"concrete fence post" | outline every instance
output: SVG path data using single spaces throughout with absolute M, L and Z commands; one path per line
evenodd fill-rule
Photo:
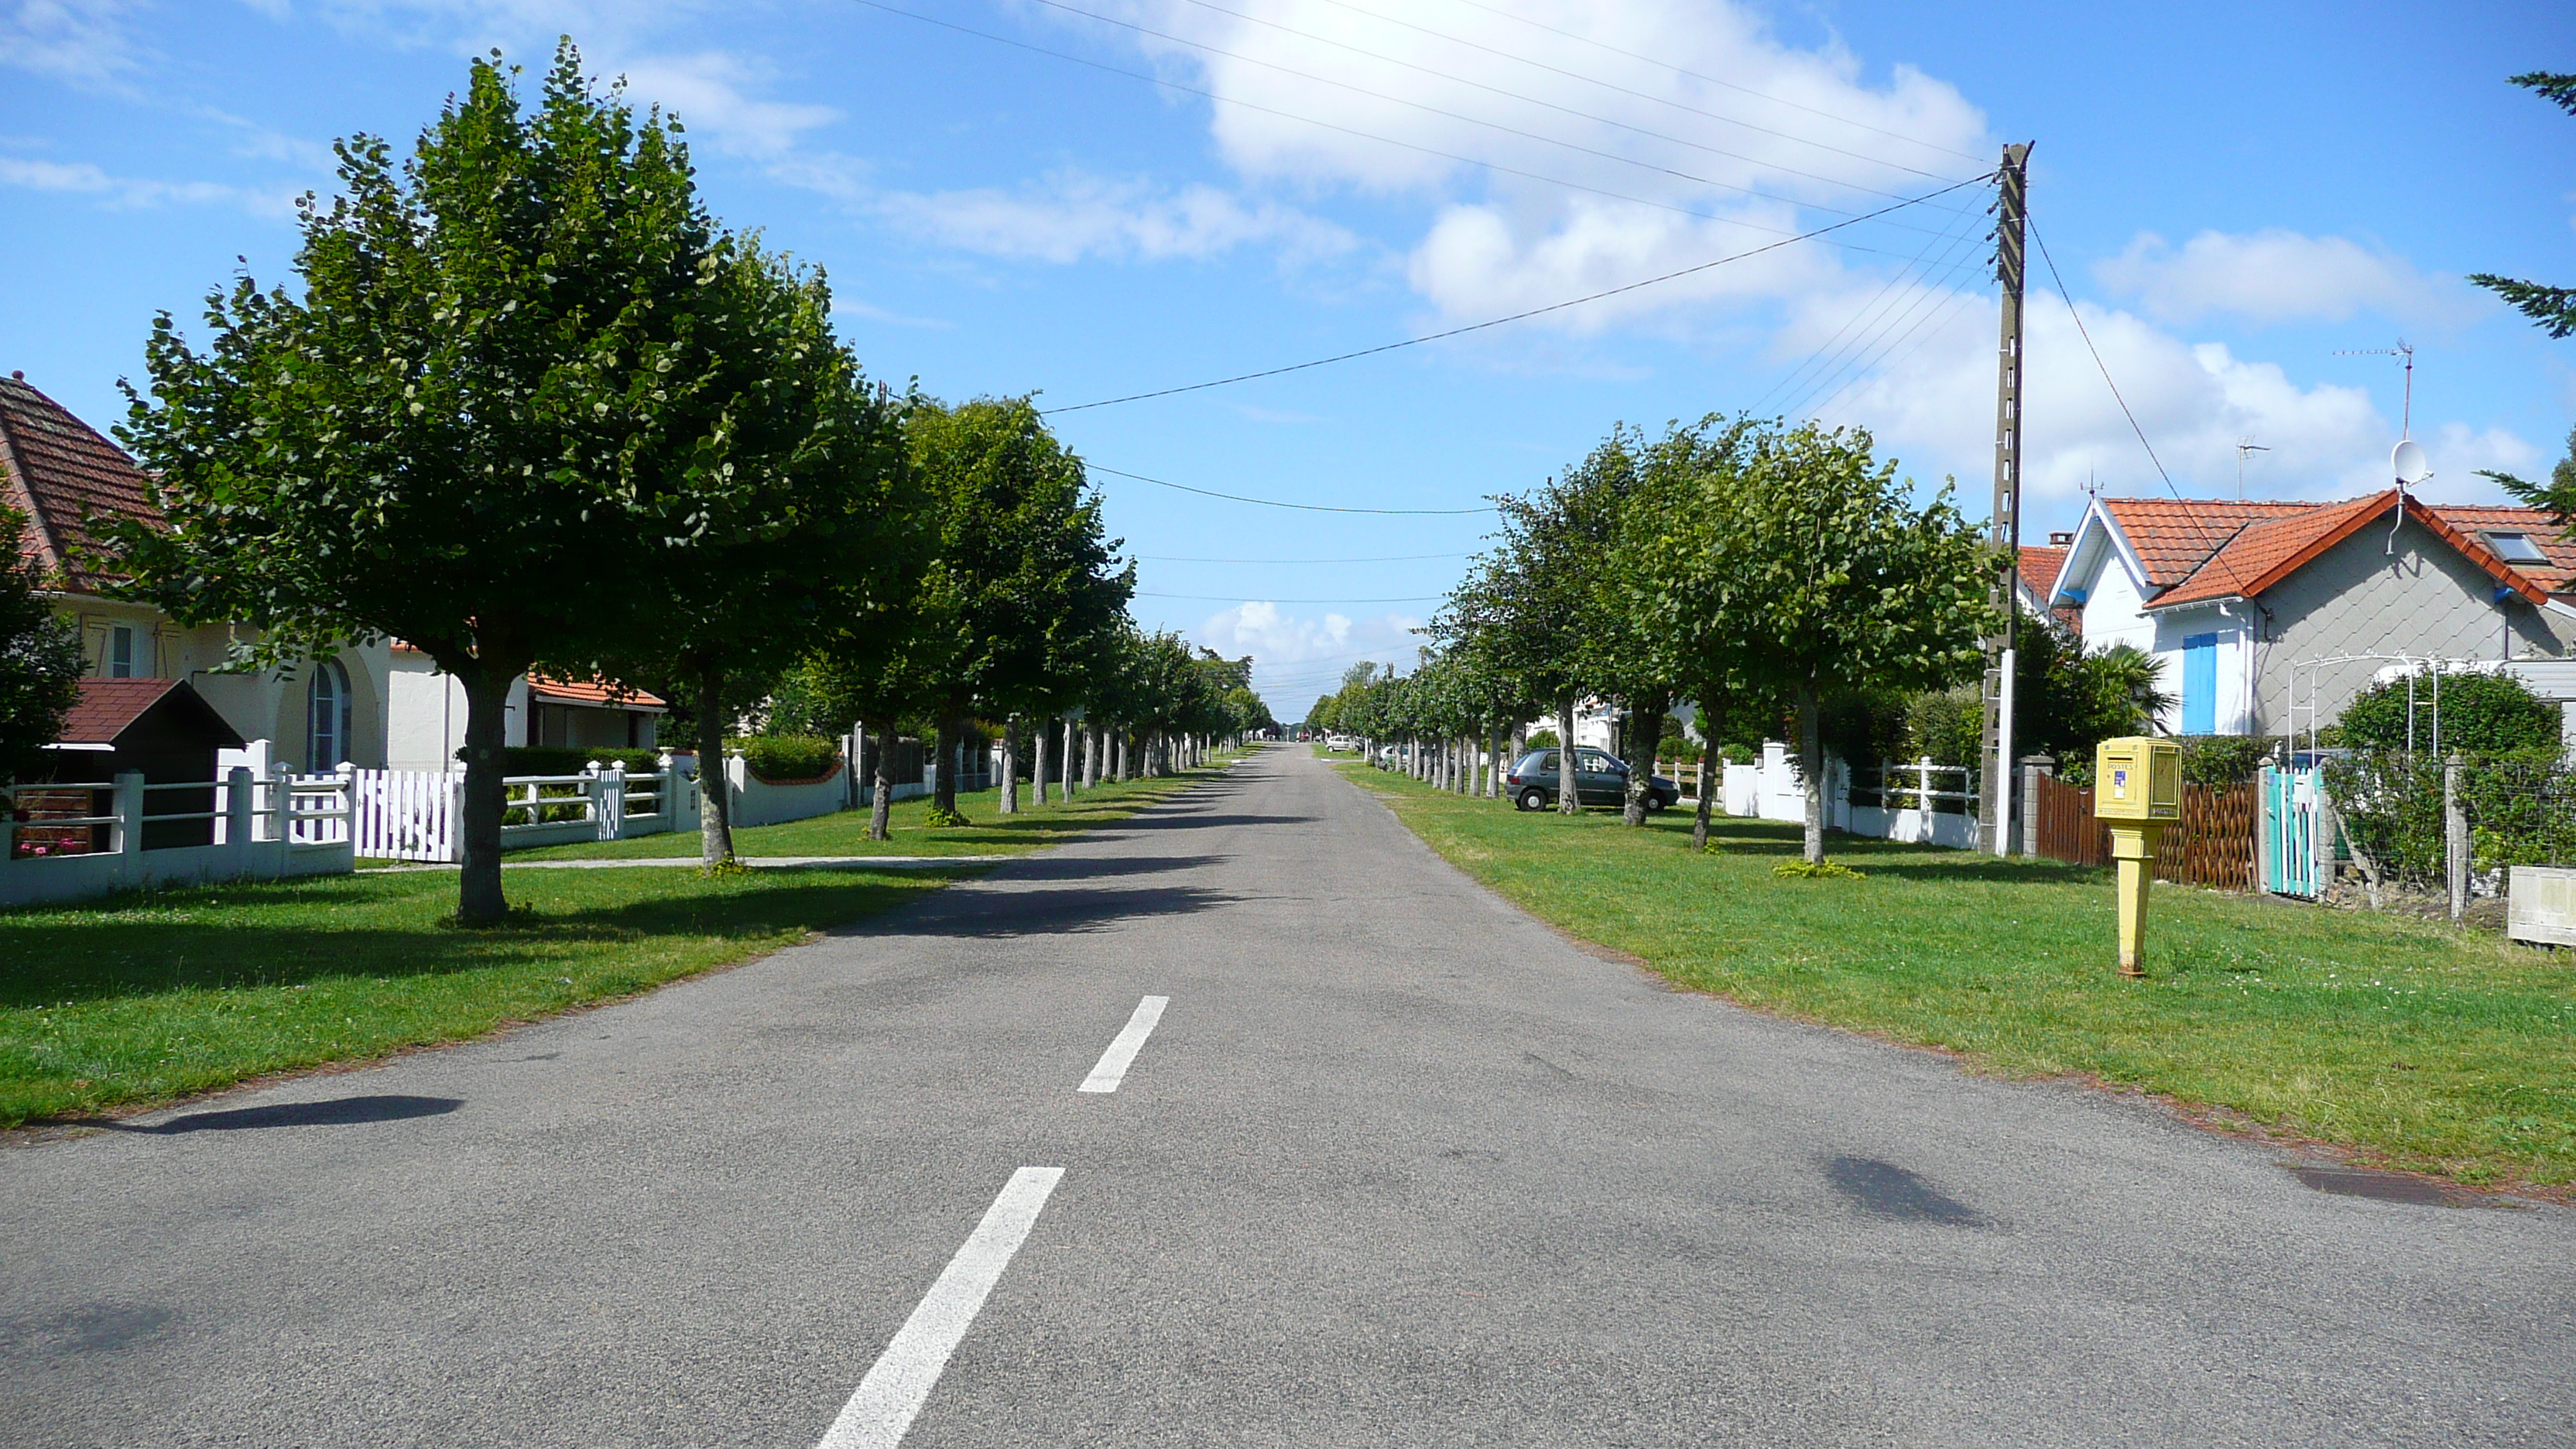
M 110 851 L 119 857 L 117 870 L 121 883 L 128 885 L 140 884 L 145 878 L 142 861 L 143 845 L 141 838 L 145 795 L 143 774 L 135 771 L 121 771 L 114 776 L 111 813 L 117 820 L 110 833 Z
M 247 766 L 235 766 L 226 774 L 223 828 L 227 847 L 237 856 L 243 856 L 246 848 L 254 838 L 255 802 L 255 786 L 252 773 Z M 240 868 L 247 870 L 246 856 L 240 863 Z
M 2021 854 L 2026 857 L 2038 857 L 2040 834 L 2039 811 L 2040 780 L 2053 776 L 2054 760 L 2046 755 L 2029 755 L 2022 758 L 2021 801 Z
M 2469 825 L 2460 797 L 2460 785 L 2464 769 L 2462 757 L 2454 752 L 2444 763 L 2443 792 L 2449 917 L 2456 922 L 2463 918 L 2468 896 L 2470 854 Z

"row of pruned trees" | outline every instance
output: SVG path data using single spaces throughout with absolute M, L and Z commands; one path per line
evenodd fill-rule
M 1714 416 L 1652 436 L 1621 426 L 1579 464 L 1527 494 L 1499 496 L 1500 534 L 1428 629 L 1438 644 L 1414 676 L 1351 681 L 1333 702 L 1343 728 L 1386 738 L 1497 741 L 1511 722 L 1549 716 L 1569 744 L 1579 701 L 1611 701 L 1626 711 L 1627 821 L 1641 824 L 1662 722 L 1677 702 L 1696 704 L 1702 738 L 1715 744 L 1782 734 L 1794 740 L 1807 790 L 1805 855 L 1822 860 L 1825 758 L 1848 715 L 1903 719 L 1923 698 L 1974 687 L 1986 637 L 2000 624 L 1990 601 L 1998 562 L 1944 485 L 1922 496 L 1863 430 Z M 2117 733 L 2138 719 L 2139 661 L 2092 655 L 2052 632 L 2043 648 L 2023 650 L 2025 713 L 2047 723 L 2025 736 L 2036 750 L 2060 744 L 2055 735 Z M 1703 762 L 1697 835 L 1705 841 L 1711 790 Z M 1564 790 L 1558 808 L 1579 810 L 1574 791 Z M 2055 627 L 2025 620 L 2024 633 Z
M 833 332 L 827 279 L 713 220 L 697 194 L 678 123 L 593 85 L 567 42 L 528 108 L 504 67 L 483 60 L 406 157 L 363 135 L 339 145 L 341 196 L 301 205 L 296 288 L 261 288 L 247 277 L 208 300 L 202 349 L 158 318 L 123 437 L 155 475 L 160 523 L 103 527 L 124 590 L 188 623 L 242 621 L 235 664 L 255 668 L 370 638 L 402 638 L 457 679 L 467 701 L 460 919 L 502 916 L 503 706 L 511 682 L 532 668 L 661 693 L 686 709 L 710 780 L 728 728 L 791 677 L 820 673 L 841 721 L 923 720 L 946 747 L 973 723 L 1078 709 L 1154 733 L 1218 734 L 1202 671 L 1175 685 L 1163 663 L 1177 641 L 1140 639 L 1125 613 L 1134 576 L 1104 532 L 1099 496 L 1026 398 L 949 404 L 873 382 Z M 711 864 L 732 858 L 726 791 L 706 790 L 704 854 Z M 954 818 L 954 771 L 941 770 L 939 808 Z

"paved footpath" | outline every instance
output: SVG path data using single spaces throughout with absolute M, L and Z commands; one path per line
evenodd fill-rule
M 1147 814 L 807 947 L 501 1039 L 221 1099 L 81 1139 L 0 1152 L 0 1443 L 15 1445 L 1113 1446 L 1122 1445 L 2576 1445 L 2576 1213 L 2409 1206 L 2310 1190 L 2263 1149 L 2198 1133 L 2142 1106 L 2070 1088 L 1973 1079 L 1939 1058 L 1742 1012 L 1582 952 L 1460 877 L 1303 749 L 1276 749 Z

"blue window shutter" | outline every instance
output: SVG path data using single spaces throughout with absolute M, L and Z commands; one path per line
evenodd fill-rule
M 2182 733 L 2194 735 L 2215 734 L 2217 679 L 2217 634 L 2213 632 L 2184 638 Z

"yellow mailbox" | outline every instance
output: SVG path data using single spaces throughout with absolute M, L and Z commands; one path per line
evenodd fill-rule
M 2097 747 L 2095 816 L 2118 827 L 2123 822 L 2178 822 L 2181 808 L 2181 749 L 2172 742 L 2143 737 L 2122 737 L 2102 741 Z
M 2118 958 L 2121 975 L 2140 977 L 2144 918 L 2153 862 L 2165 828 L 2181 819 L 2181 748 L 2171 742 L 2142 737 L 2122 737 L 2103 741 L 2097 747 L 2094 796 L 2096 817 L 2109 826 L 2118 879 Z

